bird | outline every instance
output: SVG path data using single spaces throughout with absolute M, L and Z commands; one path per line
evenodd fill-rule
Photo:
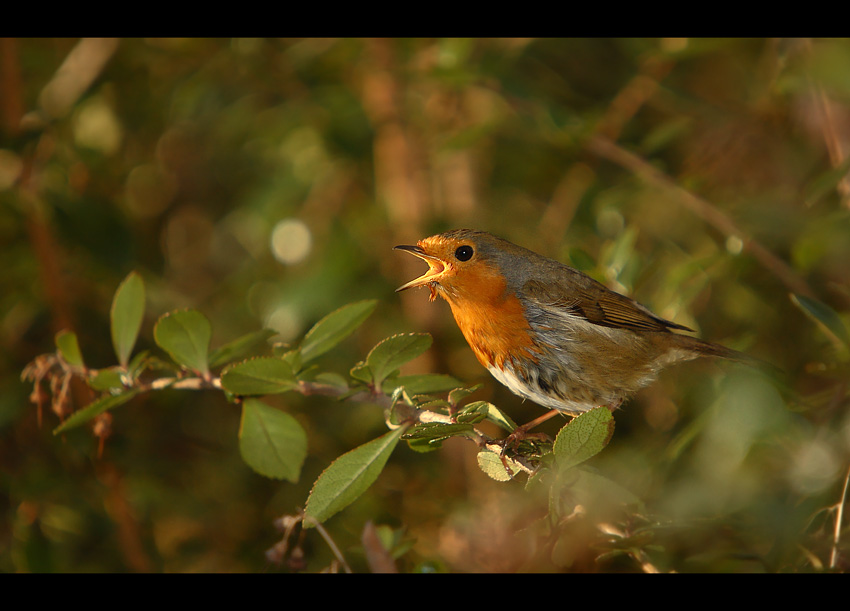
M 397 292 L 417 287 L 429 287 L 431 302 L 438 296 L 448 302 L 456 323 L 480 363 L 501 383 L 517 395 L 552 411 L 528 424 L 534 426 L 559 413 L 574 417 L 602 405 L 615 412 L 630 395 L 653 382 L 664 367 L 699 357 L 714 357 L 753 364 L 757 359 L 727 347 L 681 333 L 693 331 L 683 325 L 661 318 L 633 299 L 612 290 L 583 272 L 483 231 L 457 229 L 419 240 L 416 245 L 401 245 L 393 247 L 425 260 L 429 271 L 399 287 Z

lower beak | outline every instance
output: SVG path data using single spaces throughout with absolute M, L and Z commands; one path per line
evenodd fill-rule
M 417 287 L 426 285 L 434 281 L 445 271 L 446 267 L 443 261 L 436 257 L 428 254 L 420 246 L 404 245 L 394 246 L 394 250 L 402 250 L 410 253 L 422 259 L 428 263 L 429 269 L 425 274 L 399 287 L 395 292 L 399 292 L 410 288 Z

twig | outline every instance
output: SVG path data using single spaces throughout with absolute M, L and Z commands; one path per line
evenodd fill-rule
M 114 38 L 82 38 L 70 51 L 61 65 L 39 95 L 40 106 L 49 117 L 57 118 L 65 115 L 99 76 L 118 47 L 119 41 Z
M 302 519 L 314 526 L 326 542 L 334 555 L 342 566 L 346 573 L 352 573 L 352 571 L 341 552 L 333 540 L 324 528 L 320 522 L 308 515 L 304 514 Z
M 677 202 L 726 236 L 741 239 L 745 249 L 764 267 L 774 275 L 794 293 L 813 297 L 813 292 L 805 281 L 787 264 L 754 239 L 741 230 L 726 214 L 710 202 L 677 185 L 672 179 L 641 158 L 604 137 L 594 136 L 587 141 L 587 148 L 593 153 L 615 163 L 639 176 L 652 185 L 671 192 Z
M 34 392 L 30 399 L 40 407 L 44 398 L 40 386 L 42 379 L 58 378 L 67 382 L 73 377 L 87 381 L 96 377 L 100 371 L 69 364 L 58 354 L 49 354 L 38 358 L 25 368 L 21 379 L 34 381 Z M 393 408 L 393 399 L 375 388 L 369 387 L 352 394 L 348 388 L 301 380 L 292 390 L 305 396 L 316 395 L 332 397 L 343 400 L 373 403 L 385 410 Z M 189 377 L 163 377 L 148 381 L 135 380 L 131 385 L 125 386 L 125 390 L 136 390 L 139 394 L 167 389 L 191 390 L 222 389 L 221 378 L 212 376 L 201 377 L 191 376 Z M 451 415 L 411 406 L 400 402 L 397 407 L 398 414 L 405 423 L 436 423 L 451 424 L 455 422 Z M 485 448 L 498 454 L 502 449 L 501 445 L 474 427 L 465 437 L 481 448 Z M 535 469 L 534 464 L 520 456 L 515 456 L 511 458 L 524 472 L 533 473 Z M 388 427 L 395 428 L 391 423 L 387 422 Z
M 662 81 L 672 69 L 674 62 L 670 56 L 658 55 L 650 55 L 642 62 L 638 73 L 624 85 L 608 106 L 595 128 L 593 133 L 612 142 L 617 140 L 625 126 L 656 93 Z M 548 205 L 542 216 L 538 229 L 547 242 L 557 244 L 571 222 L 580 201 L 595 179 L 595 174 L 591 165 L 584 163 L 577 163 L 570 167 L 553 192 Z
M 634 76 L 617 94 L 608 106 L 596 128 L 595 133 L 612 141 L 617 140 L 624 127 L 655 94 L 661 82 L 671 70 L 675 62 L 667 55 L 650 55 L 642 62 L 639 73 Z
M 844 508 L 846 503 L 848 491 L 848 487 L 850 487 L 850 468 L 849 468 L 846 476 L 841 500 L 837 507 L 832 549 L 830 561 L 830 568 L 835 569 L 838 561 L 839 551 L 839 545 Z
M 812 89 L 815 103 L 821 116 L 820 126 L 824 141 L 832 166 L 838 168 L 844 163 L 846 156 L 839 137 L 833 110 L 834 105 L 827 95 L 822 85 L 809 76 L 808 80 Z M 837 189 L 841 195 L 845 207 L 850 208 L 850 179 L 845 175 L 838 182 Z M 804 49 L 809 56 L 812 52 L 812 43 L 810 39 L 804 39 Z

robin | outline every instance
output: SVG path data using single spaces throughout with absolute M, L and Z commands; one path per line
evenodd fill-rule
M 631 394 L 652 382 L 662 368 L 674 363 L 705 356 L 752 362 L 753 358 L 720 345 L 675 332 L 692 330 L 657 316 L 635 300 L 615 292 L 577 270 L 485 232 L 460 229 L 422 239 L 415 245 L 395 246 L 424 260 L 429 266 L 428 272 L 396 289 L 429 286 L 431 302 L 439 295 L 449 303 L 457 324 L 480 363 L 513 392 L 553 411 L 521 428 L 527 429 L 559 413 L 575 416 L 599 405 L 614 410 Z

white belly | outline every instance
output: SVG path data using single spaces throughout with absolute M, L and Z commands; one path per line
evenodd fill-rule
M 573 414 L 585 412 L 597 406 L 592 404 L 584 403 L 547 395 L 541 392 L 533 386 L 526 385 L 524 381 L 516 375 L 511 364 L 506 362 L 504 371 L 493 365 L 488 368 L 493 377 L 517 395 L 534 402 L 541 406 Z

